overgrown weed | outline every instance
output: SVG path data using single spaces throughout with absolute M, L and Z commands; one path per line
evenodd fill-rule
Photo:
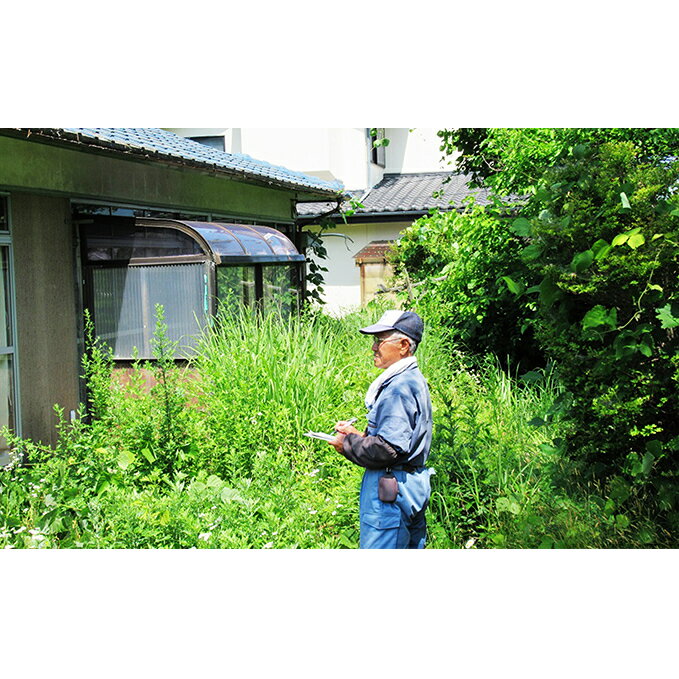
M 188 365 L 175 365 L 159 313 L 155 362 L 136 362 L 126 380 L 117 379 L 108 352 L 93 340 L 84 366 L 89 388 L 90 415 L 68 422 L 61 412 L 60 437 L 54 449 L 4 433 L 15 450 L 16 464 L 0 472 L 0 547 L 191 548 L 353 548 L 358 542 L 358 489 L 362 472 L 325 444 L 302 436 L 306 430 L 330 430 L 335 421 L 356 415 L 363 423 L 365 390 L 378 371 L 372 366 L 368 341 L 356 329 L 372 322 L 382 309 L 378 305 L 340 320 L 311 312 L 298 319 L 231 311 L 206 332 Z M 431 548 L 496 547 L 533 548 L 670 546 L 671 539 L 660 534 L 643 509 L 642 499 L 613 486 L 599 488 L 579 480 L 560 452 L 562 392 L 551 371 L 509 376 L 493 359 L 474 367 L 443 337 L 430 330 L 418 350 L 418 359 L 431 387 L 436 425 L 430 464 L 436 469 L 428 518 Z M 153 374 L 155 383 L 150 389 L 143 376 Z

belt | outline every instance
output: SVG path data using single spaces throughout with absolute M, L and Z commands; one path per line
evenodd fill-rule
M 424 469 L 424 466 L 415 466 L 405 463 L 407 464 L 403 464 L 391 467 L 392 470 L 400 470 L 404 471 L 408 473 L 414 473 Z

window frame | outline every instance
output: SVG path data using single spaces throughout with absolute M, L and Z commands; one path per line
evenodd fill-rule
M 10 306 L 8 315 L 11 326 L 11 336 L 12 344 L 5 347 L 0 347 L 0 355 L 12 355 L 12 370 L 14 409 L 14 422 L 11 428 L 16 436 L 22 436 L 22 425 L 19 357 L 17 316 L 16 309 L 16 293 L 15 264 L 13 244 L 11 194 L 0 191 L 0 200 L 5 203 L 7 231 L 0 231 L 0 247 L 7 247 L 8 259 L 8 274 L 7 278 L 8 290 L 7 298 Z M 0 451 L 0 465 L 5 464 L 4 455 Z
M 374 146 L 374 141 L 381 140 L 386 138 L 386 128 L 367 128 L 368 139 L 370 146 L 370 162 L 377 165 L 382 168 L 386 168 L 386 151 L 385 146 Z M 371 130 L 376 130 L 374 135 Z
M 203 144 L 209 148 L 224 152 L 226 151 L 225 135 L 194 135 L 186 138 L 192 141 Z M 216 142 L 220 145 L 215 145 L 214 142 Z M 205 143 L 209 141 L 213 143 Z

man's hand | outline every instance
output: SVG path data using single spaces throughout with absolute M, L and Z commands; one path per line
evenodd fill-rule
M 335 448 L 336 451 L 341 453 L 343 450 L 343 442 L 345 438 L 346 434 L 342 433 L 338 433 L 334 439 L 328 442 L 331 446 Z
M 357 434 L 362 436 L 364 435 L 354 427 L 352 423 L 345 421 L 338 421 L 335 426 L 335 431 L 344 434 Z
M 352 422 L 346 421 L 338 421 L 334 428 L 337 433 L 336 437 L 328 443 L 341 453 L 343 450 L 343 442 L 347 434 L 357 434 L 360 436 L 364 436 L 364 434 L 360 432 L 353 426 Z

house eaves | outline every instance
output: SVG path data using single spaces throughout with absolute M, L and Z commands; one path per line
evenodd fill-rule
M 118 154 L 141 162 L 162 163 L 170 166 L 223 175 L 230 178 L 259 185 L 293 190 L 302 193 L 305 199 L 314 198 L 337 201 L 345 196 L 340 182 L 331 182 L 252 158 L 246 155 L 223 152 L 158 128 L 0 128 L 0 134 L 69 147 L 76 147 L 91 153 Z

